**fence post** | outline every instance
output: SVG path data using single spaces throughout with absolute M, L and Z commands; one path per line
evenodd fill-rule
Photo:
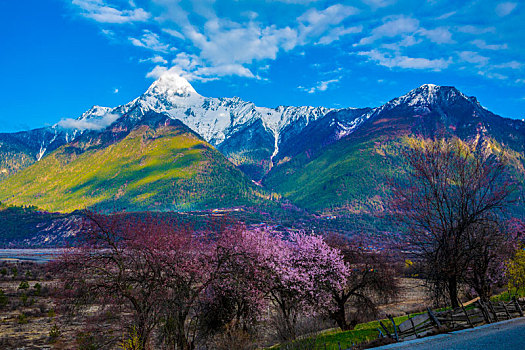
M 499 320 L 497 316 L 497 314 L 490 300 L 488 302 L 489 307 L 495 318 L 495 321 L 498 322 Z
M 418 334 L 414 323 L 412 317 L 411 319 L 410 314 L 408 314 L 408 317 L 411 323 L 414 333 L 416 336 L 416 338 L 419 338 L 419 334 Z
M 395 336 L 396 341 L 399 341 L 399 338 L 397 328 L 394 320 L 392 316 L 391 315 L 387 315 L 387 316 L 390 320 L 392 323 L 394 328 Z
M 474 326 L 463 304 L 464 303 L 460 303 L 462 302 L 458 300 L 461 307 L 467 319 L 468 323 L 471 328 L 475 327 Z
M 505 310 L 507 317 L 507 319 L 511 320 L 510 319 L 512 318 L 504 301 L 501 302 Z
M 385 331 L 387 335 L 387 336 L 391 338 L 392 337 L 386 326 L 380 321 L 379 322 L 379 323 L 381 326 Z
M 378 338 L 384 338 L 385 337 L 380 328 L 377 328 L 377 329 L 379 332 Z
M 488 310 L 485 307 L 484 303 L 480 300 L 478 302 L 480 306 L 483 316 L 487 323 L 492 323 L 491 320 Z
M 432 320 L 438 327 L 439 328 L 441 327 L 441 323 L 439 321 L 435 316 L 432 311 L 429 307 L 427 307 L 427 311 L 429 315 L 429 316 Z
M 515 304 L 515 306 L 520 315 L 520 317 L 523 317 L 524 315 L 520 305 L 515 296 L 514 295 L 513 300 Z

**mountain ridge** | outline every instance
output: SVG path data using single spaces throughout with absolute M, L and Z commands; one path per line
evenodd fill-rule
M 201 204 L 208 208 L 234 205 L 233 188 L 243 188 L 243 203 L 274 205 L 275 201 L 290 202 L 313 212 L 324 213 L 371 213 L 382 208 L 385 194 L 382 182 L 400 168 L 400 148 L 404 147 L 404 138 L 408 136 L 431 137 L 457 137 L 466 140 L 487 142 L 498 147 L 508 147 L 515 152 L 516 163 L 523 173 L 525 149 L 525 122 L 496 116 L 480 104 L 475 97 L 469 97 L 454 87 L 425 84 L 378 107 L 329 109 L 320 107 L 258 107 L 239 98 L 210 98 L 199 95 L 187 80 L 174 74 L 168 74 L 158 79 L 140 96 L 126 104 L 112 108 L 95 105 L 75 120 L 62 121 L 50 128 L 21 134 L 0 134 L 0 168 L 5 169 L 7 163 L 12 164 L 0 183 L 0 199 L 12 204 L 31 204 L 46 203 L 39 196 L 54 188 L 51 183 L 44 184 L 40 193 L 30 188 L 20 191 L 17 178 L 33 182 L 39 171 L 48 172 L 57 178 L 59 172 L 77 174 L 69 166 L 68 157 L 84 158 L 84 163 L 99 162 L 96 152 L 106 152 L 107 147 L 122 147 L 132 155 L 140 151 L 122 145 L 131 132 L 143 126 L 140 137 L 146 139 L 158 132 L 162 133 L 163 123 L 171 121 L 179 123 L 187 131 L 183 138 L 170 137 L 165 154 L 157 155 L 161 159 L 170 159 L 180 143 L 186 143 L 188 137 L 198 139 L 210 148 L 212 163 L 220 165 L 222 171 L 195 174 L 192 163 L 187 164 L 188 181 L 198 186 L 186 192 L 187 199 L 184 205 L 156 205 L 154 200 L 149 205 L 130 204 L 140 210 L 180 210 L 184 208 L 199 209 Z M 135 174 L 131 177 L 157 178 L 159 174 L 152 168 Z M 81 208 L 82 200 L 74 197 L 75 204 L 51 207 L 57 210 Z M 129 167 L 124 155 L 112 154 L 118 164 Z M 102 181 L 99 186 L 107 186 L 114 197 L 119 190 L 110 183 Z M 47 157 L 55 159 L 58 171 L 45 166 Z M 207 200 L 199 202 L 195 196 L 200 185 Z M 127 199 L 150 192 L 145 186 L 142 193 L 126 193 Z M 219 184 L 224 187 L 222 193 L 212 187 Z M 25 199 L 13 200 L 14 193 Z M 48 143 L 38 141 L 44 135 Z M 87 200 L 86 206 L 97 204 Z M 118 171 L 111 177 L 118 180 Z M 106 196 L 102 203 L 111 202 Z M 219 197 L 212 200 L 209 193 Z M 82 155 L 89 152 L 94 158 Z M 217 174 L 223 174 L 225 179 L 218 178 Z M 232 172 L 235 166 L 240 173 Z M 65 128 L 76 125 L 80 128 Z

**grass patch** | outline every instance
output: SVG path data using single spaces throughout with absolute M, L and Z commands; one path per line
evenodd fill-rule
M 333 330 L 325 331 L 317 334 L 315 348 L 318 350 L 339 350 L 339 344 L 342 349 L 350 348 L 351 346 L 369 342 L 378 338 L 379 334 L 378 327 L 382 330 L 383 334 L 385 333 L 379 323 L 381 321 L 386 326 L 390 333 L 394 333 L 394 329 L 392 323 L 389 319 L 383 319 L 359 324 L 352 330 L 347 331 Z M 408 315 L 395 317 L 394 322 L 398 325 L 408 319 Z M 281 345 L 278 344 L 268 348 L 274 350 L 281 349 Z M 422 313 L 416 313 L 410 315 L 412 317 Z M 313 337 L 307 338 L 312 339 Z
M 495 302 L 499 301 L 503 301 L 507 302 L 513 299 L 512 298 L 512 297 L 521 298 L 525 297 L 525 289 L 522 289 L 515 292 L 509 292 L 508 290 L 496 295 L 491 297 L 490 299 Z

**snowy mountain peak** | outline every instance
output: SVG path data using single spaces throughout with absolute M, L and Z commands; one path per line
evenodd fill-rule
M 444 103 L 447 104 L 459 100 L 465 100 L 470 101 L 470 99 L 454 87 L 452 86 L 442 86 L 431 84 L 425 84 L 410 91 L 406 94 L 398 98 L 392 100 L 379 109 L 392 108 L 402 104 L 410 106 L 427 106 Z
M 101 117 L 109 113 L 112 109 L 113 108 L 95 105 L 81 115 L 78 119 L 79 120 L 84 120 L 99 117 Z
M 146 92 L 146 94 L 161 95 L 176 95 L 182 97 L 188 96 L 192 94 L 197 94 L 197 93 L 190 83 L 183 77 L 172 69 L 170 69 L 164 73 L 150 86 Z

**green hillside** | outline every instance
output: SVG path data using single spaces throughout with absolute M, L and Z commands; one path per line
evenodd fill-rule
M 398 154 L 402 143 L 401 139 L 393 141 L 383 137 L 375 139 L 362 139 L 357 142 L 353 139 L 344 139 L 332 145 L 313 158 L 303 153 L 289 161 L 281 164 L 271 172 L 264 182 L 268 187 L 281 194 L 299 206 L 314 211 L 334 213 L 341 211 L 354 214 L 370 213 L 382 209 L 383 203 L 381 197 L 384 192 L 387 179 L 398 174 L 400 161 Z
M 181 124 L 156 126 L 138 125 L 123 139 L 108 145 L 97 141 L 77 142 L 63 146 L 40 161 L 17 173 L 0 183 L 0 201 L 12 205 L 30 204 L 49 211 L 69 212 L 77 209 L 90 208 L 133 211 L 140 210 L 185 210 L 258 204 L 264 200 L 264 196 L 241 171 L 237 169 L 221 154 Z
M 267 187 L 279 193 L 297 205 L 311 211 L 327 214 L 338 214 L 364 216 L 366 221 L 374 221 L 376 225 L 380 223 L 373 216 L 383 212 L 385 200 L 388 195 L 388 180 L 402 177 L 405 171 L 401 152 L 403 148 L 408 146 L 408 135 L 400 134 L 396 136 L 358 135 L 344 139 L 324 149 L 313 157 L 303 153 L 273 169 L 264 182 Z M 522 184 L 525 172 L 524 168 L 525 160 L 523 154 L 509 149 L 511 172 Z M 493 139 L 486 139 L 496 153 L 502 149 L 501 145 Z M 517 208 L 517 214 L 521 216 L 525 213 Z
M 29 166 L 35 162 L 36 158 L 28 147 L 20 143 L 14 142 L 11 140 L 5 135 L 0 135 L 0 180 L 1 180 L 20 170 Z

